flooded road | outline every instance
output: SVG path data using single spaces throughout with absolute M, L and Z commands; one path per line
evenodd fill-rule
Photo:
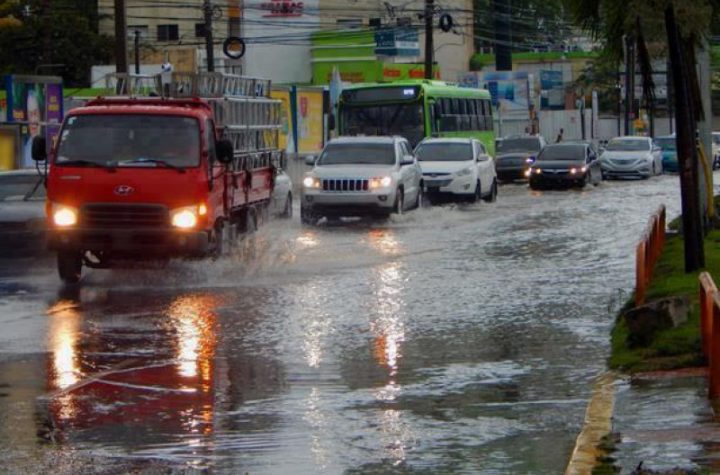
M 357 473 L 563 473 L 581 426 L 594 377 L 605 368 L 614 313 L 631 292 L 634 280 L 634 247 L 651 214 L 663 202 L 672 218 L 679 212 L 678 178 L 666 176 L 642 182 L 607 182 L 585 191 L 532 192 L 524 185 L 505 185 L 496 204 L 423 209 L 383 223 L 304 228 L 297 222 L 271 222 L 258 232 L 253 253 L 217 262 L 172 263 L 167 269 L 90 271 L 77 292 L 60 288 L 52 262 L 2 261 L 0 273 L 0 462 L 8 472 L 107 473 L 162 467 L 224 473 L 276 474 Z

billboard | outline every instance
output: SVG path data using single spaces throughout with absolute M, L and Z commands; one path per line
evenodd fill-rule
M 45 136 L 48 142 L 47 146 L 49 151 L 55 135 L 58 131 L 63 117 L 63 103 L 62 80 L 56 77 L 28 76 L 8 75 L 5 79 L 5 86 L 7 103 L 6 118 L 7 122 L 20 124 L 21 154 L 19 168 L 35 167 L 31 155 L 32 142 L 35 136 Z
M 375 41 L 376 43 L 375 54 L 387 56 L 407 56 L 414 57 L 420 55 L 419 37 L 418 30 L 412 27 L 400 27 L 396 28 L 390 28 L 378 29 L 375 33 Z
M 562 71 L 546 70 L 541 70 L 540 75 L 541 99 L 541 108 L 546 109 L 551 109 L 560 110 L 565 108 L 565 95 Z
M 279 136 L 279 147 L 288 152 L 294 152 L 294 133 L 292 129 L 292 115 L 290 99 L 290 93 L 288 90 L 276 89 L 271 91 L 271 97 L 281 101 L 281 123 L 282 127 Z
M 296 94 L 296 118 L 297 122 L 296 127 L 298 150 L 299 154 L 316 153 L 323 149 L 324 141 L 323 91 L 298 88 Z
M 521 114 L 527 116 L 531 103 L 529 77 L 528 72 L 522 71 L 502 71 L 500 72 L 472 72 L 464 74 L 459 78 L 459 83 L 462 87 L 481 88 L 486 89 L 491 93 L 493 106 L 502 108 L 503 113 L 511 113 Z

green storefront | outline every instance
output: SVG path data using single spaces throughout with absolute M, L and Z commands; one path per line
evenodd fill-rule
M 343 81 L 355 83 L 368 82 L 390 82 L 405 79 L 422 79 L 424 75 L 424 63 L 394 63 L 376 54 L 376 32 L 372 30 L 349 30 L 341 32 L 319 32 L 312 35 L 312 53 L 313 75 L 312 84 L 317 85 L 325 85 L 330 82 L 334 68 L 336 67 Z M 434 76 L 439 79 L 439 68 L 434 66 Z

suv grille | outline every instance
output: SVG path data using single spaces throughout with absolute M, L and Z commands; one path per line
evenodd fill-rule
M 157 205 L 133 204 L 90 204 L 82 207 L 80 221 L 81 225 L 89 227 L 108 228 L 140 227 L 141 228 L 159 228 L 169 226 L 169 214 L 166 207 Z
M 369 179 L 322 179 L 322 187 L 323 191 L 339 192 L 352 191 L 368 191 L 369 187 Z

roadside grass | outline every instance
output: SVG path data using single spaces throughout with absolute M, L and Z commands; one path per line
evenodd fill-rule
M 611 336 L 612 351 L 609 362 L 609 367 L 631 373 L 675 369 L 704 365 L 704 359 L 701 352 L 698 272 L 686 274 L 684 270 L 684 255 L 683 240 L 680 234 L 668 234 L 663 252 L 655 268 L 647 294 L 647 301 L 672 296 L 687 296 L 691 304 L 691 309 L 686 323 L 677 328 L 669 329 L 658 333 L 650 345 L 646 347 L 629 347 L 627 343 L 628 329 L 622 315 L 633 306 L 634 296 L 620 312 Z M 713 272 L 720 268 L 720 230 L 712 230 L 705 239 L 706 268 L 716 280 L 720 275 Z M 677 222 L 672 222 L 669 229 L 677 229 Z

